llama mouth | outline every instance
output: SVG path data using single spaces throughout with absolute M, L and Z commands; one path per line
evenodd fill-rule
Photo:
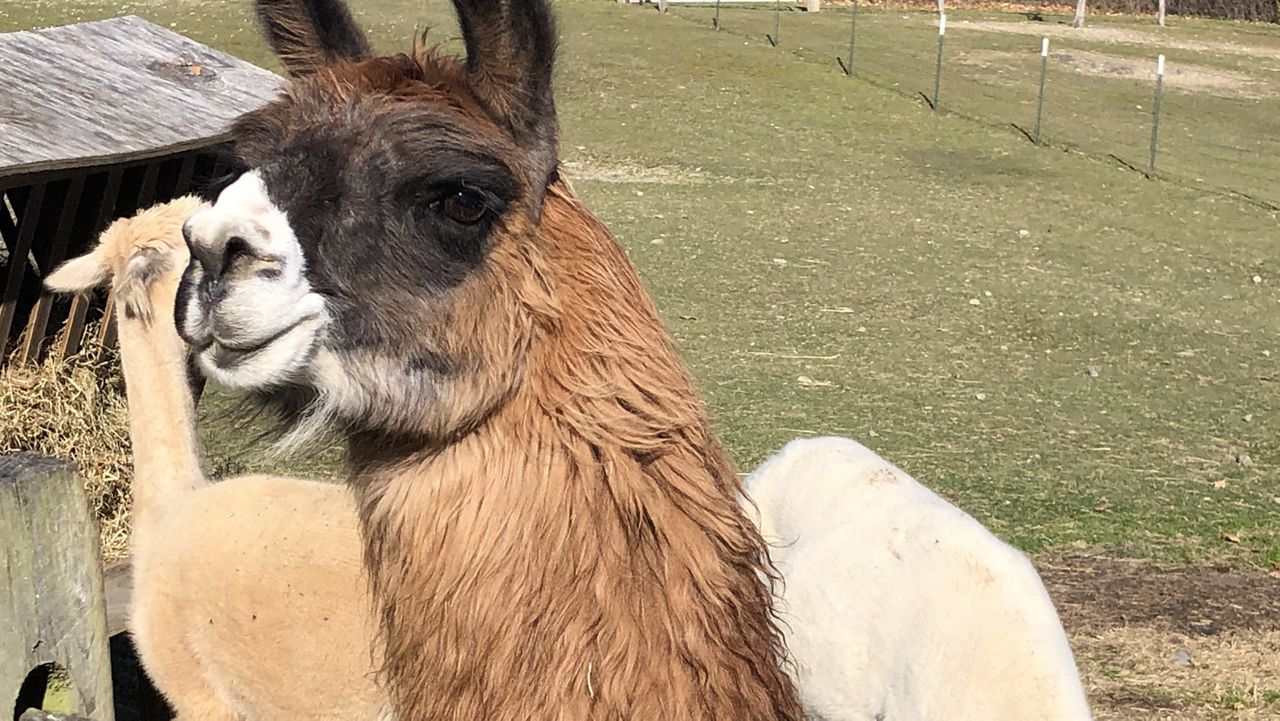
M 248 342 L 228 343 L 215 339 L 199 352 L 198 358 L 203 371 L 217 382 L 231 387 L 250 388 L 269 386 L 292 380 L 314 353 L 320 333 L 321 314 L 311 314 L 262 339 Z
M 258 340 L 235 342 L 220 339 L 215 336 L 209 342 L 208 346 L 216 346 L 222 350 L 227 351 L 245 356 L 254 354 L 281 339 L 301 325 L 316 318 L 318 314 L 313 313 L 304 316 L 293 323 L 285 326 L 278 330 Z

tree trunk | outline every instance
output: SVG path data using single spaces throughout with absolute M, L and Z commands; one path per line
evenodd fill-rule
M 1085 26 L 1085 16 L 1087 0 L 1077 0 L 1076 10 L 1074 18 L 1072 22 L 1072 27 L 1079 28 Z

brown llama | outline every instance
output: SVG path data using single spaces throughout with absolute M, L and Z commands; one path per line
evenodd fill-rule
M 115 292 L 121 358 L 125 376 L 134 470 L 131 549 L 134 587 L 130 627 L 145 670 L 176 711 L 179 721 L 371 721 L 386 713 L 387 698 L 375 679 L 372 610 L 362 568 L 355 504 L 347 487 L 268 476 L 247 476 L 209 484 L 201 469 L 192 395 L 187 381 L 187 348 L 175 331 L 173 315 L 176 292 L 189 256 L 181 234 L 182 225 L 200 205 L 197 199 L 184 197 L 111 224 L 91 252 L 64 263 L 45 280 L 48 287 L 65 292 L 83 290 L 110 280 Z
M 466 49 L 465 61 L 424 49 L 375 59 L 341 0 L 259 0 L 258 11 L 268 39 L 293 79 L 280 98 L 235 123 L 233 151 L 245 172 L 184 227 L 193 255 L 179 292 L 177 322 L 207 376 L 252 391 L 290 420 L 294 440 L 326 427 L 344 435 L 385 655 L 383 669 L 395 716 L 406 721 L 564 719 L 744 721 L 803 718 L 775 623 L 766 545 L 738 505 L 740 485 L 671 340 L 621 247 L 557 177 L 557 125 L 551 89 L 556 30 L 547 0 L 454 0 Z

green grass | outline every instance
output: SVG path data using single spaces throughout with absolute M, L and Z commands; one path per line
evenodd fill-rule
M 1174 94 L 1168 97 L 1170 182 L 1152 181 L 1101 158 L 1109 150 L 1071 139 L 1092 155 L 1033 147 L 1006 123 L 1030 123 L 1025 68 L 1034 66 L 1038 40 L 1024 36 L 957 31 L 948 41 L 955 51 L 1026 47 L 1031 65 L 1015 63 L 1019 85 L 961 79 L 962 66 L 950 66 L 942 102 L 980 120 L 929 111 L 910 93 L 931 88 L 933 30 L 926 16 L 900 12 L 868 13 L 859 64 L 875 83 L 843 77 L 833 62 L 848 17 L 838 12 L 785 16 L 781 51 L 769 47 L 750 24 L 771 31 L 773 21 L 761 10 L 728 9 L 723 33 L 706 27 L 706 10 L 682 9 L 664 17 L 650 10 L 579 0 L 560 2 L 564 59 L 558 75 L 564 155 L 588 204 L 609 224 L 635 261 L 703 388 L 723 436 L 744 470 L 798 435 L 847 434 L 881 452 L 1021 547 L 1034 552 L 1087 545 L 1137 557 L 1262 565 L 1276 555 L 1280 494 L 1280 272 L 1276 259 L 1280 213 L 1236 197 L 1193 187 L 1194 179 L 1280 201 L 1277 113 L 1243 101 Z M 15 0 L 0 8 L 0 30 L 133 12 L 272 68 L 243 3 L 98 3 Z M 1146 103 L 1146 89 L 1109 80 L 1079 81 L 1055 73 L 1047 136 L 1062 141 L 1069 109 L 1091 118 L 1086 129 L 1128 158 L 1145 153 L 1144 115 L 1106 109 L 1111 97 Z M 442 39 L 456 35 L 443 2 L 365 1 L 356 5 L 381 50 L 405 49 L 415 26 L 434 21 Z M 217 414 L 207 425 L 212 449 L 228 466 L 264 467 L 244 430 Z M 1178 20 L 1171 33 L 1280 47 L 1280 28 Z M 1212 126 L 1224 166 L 1204 154 L 1181 156 L 1178 128 Z M 264 465 L 316 476 L 331 471 L 333 455 Z M 1236 62 L 1217 56 L 1194 59 L 1207 65 Z M 1090 87 L 1108 101 L 1085 102 Z
M 1051 36 L 1042 142 L 1104 158 L 1113 156 L 1135 167 L 1148 168 L 1157 54 L 1167 55 L 1167 79 L 1162 106 L 1157 170 L 1181 183 L 1239 193 L 1276 206 L 1280 201 L 1275 158 L 1280 157 L 1280 116 L 1274 111 L 1280 99 L 1280 27 L 1175 18 L 1163 31 L 1149 19 L 1098 17 L 1083 31 L 1068 29 L 1069 17 L 1047 15 L 1044 22 L 1029 22 L 1019 15 L 950 10 L 939 106 L 1000 128 L 1020 127 L 1029 133 L 1034 129 L 1042 34 Z M 855 66 L 860 79 L 920 100 L 933 94 L 937 44 L 936 16 L 928 11 L 874 10 L 860 12 Z M 850 33 L 849 10 L 842 8 L 817 13 L 782 12 L 779 51 L 835 68 L 835 56 L 846 57 Z M 722 10 L 721 24 L 727 33 L 763 42 L 775 25 L 772 8 L 738 6 Z M 713 9 L 680 7 L 677 16 L 708 27 Z M 1209 84 L 1192 91 L 1186 78 Z M 1021 32 L 994 32 L 992 26 Z

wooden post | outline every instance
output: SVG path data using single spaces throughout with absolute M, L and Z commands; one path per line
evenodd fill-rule
M 56 711 L 88 715 L 99 721 L 114 721 L 109 650 L 97 525 L 89 509 L 83 485 L 69 463 L 30 453 L 0 455 L 0 560 L 0 688 L 0 699 L 12 704 L 32 670 L 52 664 L 65 673 L 66 688 Z
M 820 11 L 820 0 L 805 0 L 806 10 L 807 12 L 816 13 Z
M 1166 0 L 1159 0 L 1158 5 L 1158 24 L 1162 27 L 1164 27 L 1166 23 Z

